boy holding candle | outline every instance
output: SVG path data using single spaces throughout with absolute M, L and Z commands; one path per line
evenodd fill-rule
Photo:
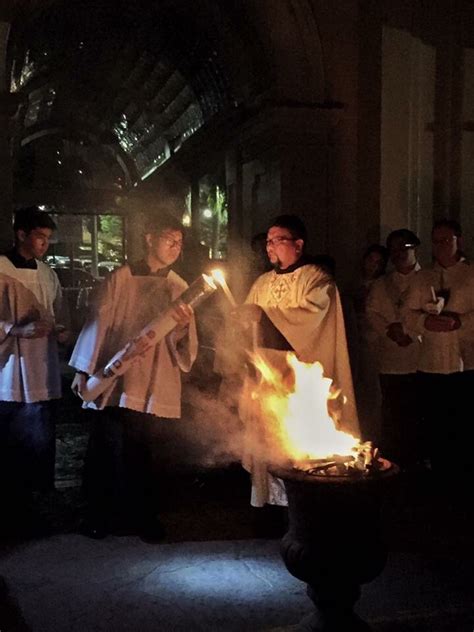
M 147 541 L 160 540 L 165 533 L 155 514 L 155 494 L 152 482 L 154 456 L 153 448 L 159 445 L 159 434 L 165 436 L 181 413 L 181 371 L 189 372 L 197 353 L 197 336 L 192 307 L 180 303 L 175 310 L 176 328 L 159 343 L 144 349 L 144 357 L 130 370 L 118 378 L 100 398 L 86 406 L 95 410 L 85 468 L 84 486 L 88 502 L 87 515 L 81 531 L 89 537 L 102 538 L 112 531 L 136 530 Z M 165 311 L 188 286 L 171 268 L 182 251 L 184 228 L 173 216 L 162 214 L 147 223 L 144 236 L 146 250 L 143 260 L 122 266 L 106 279 L 75 346 L 70 363 L 77 371 L 72 390 L 80 394 L 86 380 L 161 312 Z
M 381 442 L 382 455 L 405 467 L 414 466 L 421 457 L 419 442 L 419 396 L 417 372 L 420 349 L 420 336 L 416 333 L 408 330 L 403 322 L 404 308 L 411 284 L 421 268 L 417 259 L 417 250 L 421 240 L 412 232 L 404 227 L 389 233 L 386 243 L 393 269 L 374 281 L 368 296 L 366 306 L 366 317 L 373 333 L 372 347 L 376 359 L 382 396 Z

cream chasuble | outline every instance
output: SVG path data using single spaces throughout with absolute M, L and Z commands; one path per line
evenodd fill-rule
M 340 428 L 359 437 L 359 427 L 347 347 L 343 315 L 338 291 L 332 279 L 316 265 L 307 264 L 287 273 L 268 272 L 257 278 L 245 302 L 259 304 L 271 322 L 293 349 L 300 361 L 309 363 L 320 362 L 324 370 L 324 375 L 332 379 L 335 386 L 340 389 L 345 401 L 340 412 Z M 266 503 L 275 504 L 287 504 L 282 482 L 268 474 L 267 465 L 260 456 L 256 456 L 253 447 L 258 439 L 259 427 L 265 421 L 257 418 L 258 414 L 252 402 L 251 393 L 255 386 L 251 379 L 245 379 L 240 405 L 240 415 L 246 427 L 246 444 L 248 448 L 243 458 L 243 466 L 252 473 L 252 506 L 262 506 Z M 287 351 L 264 349 L 265 359 L 277 366 L 284 362 Z

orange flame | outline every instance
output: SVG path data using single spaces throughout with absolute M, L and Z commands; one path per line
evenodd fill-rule
M 284 377 L 269 365 L 261 355 L 255 354 L 253 361 L 260 374 L 260 383 L 252 396 L 258 400 L 265 418 L 271 422 L 273 438 L 285 456 L 296 461 L 325 458 L 336 455 L 344 456 L 352 454 L 360 444 L 358 439 L 347 433 L 337 430 L 335 424 L 328 411 L 328 403 L 339 397 L 340 392 L 332 390 L 332 380 L 324 376 L 322 367 L 320 363 L 309 364 L 298 361 L 294 353 L 288 353 L 286 358 L 291 373 Z

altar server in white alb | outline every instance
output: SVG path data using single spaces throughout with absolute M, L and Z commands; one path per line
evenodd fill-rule
M 293 215 L 282 215 L 275 219 L 268 230 L 266 244 L 267 254 L 273 270 L 262 275 L 255 281 L 243 306 L 238 309 L 237 316 L 242 324 L 258 323 L 258 350 L 264 352 L 266 360 L 277 367 L 284 362 L 288 351 L 293 351 L 299 360 L 308 363 L 321 362 L 325 376 L 332 379 L 336 387 L 340 389 L 345 399 L 345 403 L 341 410 L 340 428 L 358 436 L 359 427 L 347 347 L 343 315 L 338 291 L 332 277 L 305 254 L 306 229 L 300 218 Z M 260 507 L 267 503 L 283 505 L 287 502 L 282 482 L 267 473 L 267 465 L 261 455 L 256 456 L 254 449 L 260 431 L 266 420 L 259 418 L 258 403 L 252 398 L 253 384 L 247 379 L 242 395 L 240 410 L 242 419 L 246 425 L 248 450 L 243 458 L 243 466 L 251 472 L 252 482 L 251 504 Z
M 463 256 L 461 227 L 457 221 L 449 219 L 440 219 L 434 225 L 432 231 L 433 264 L 420 271 L 413 280 L 406 302 L 405 321 L 408 328 L 418 333 L 422 338 L 418 367 L 424 434 L 431 465 L 440 485 L 446 485 L 450 496 L 464 489 L 471 491 L 473 478 L 472 444 L 474 435 L 471 410 L 474 385 L 474 266 Z M 455 467 L 448 466 L 449 461 L 455 461 Z
M 408 330 L 404 320 L 404 308 L 411 284 L 421 268 L 417 259 L 416 249 L 420 244 L 418 237 L 410 230 L 403 228 L 391 232 L 387 238 L 387 246 L 393 270 L 375 280 L 368 295 L 366 305 L 366 317 L 375 335 L 373 339 L 373 355 L 377 362 L 382 398 L 381 449 L 383 456 L 408 469 L 421 460 L 419 409 L 418 366 L 421 338 L 418 333 Z
M 91 437 L 85 465 L 85 487 L 88 503 L 88 511 L 82 530 L 85 535 L 96 538 L 105 537 L 108 532 L 128 530 L 137 532 L 146 540 L 159 540 L 164 534 L 156 515 L 156 484 L 153 480 L 155 451 L 162 450 L 164 438 L 181 414 L 181 371 L 189 372 L 197 353 L 197 334 L 192 308 L 182 304 L 175 309 L 176 328 L 158 344 L 149 347 L 131 368 L 115 380 L 111 386 L 98 400 L 86 405 L 93 409 Z M 120 267 L 105 280 L 76 344 L 70 363 L 77 371 L 73 388 L 79 395 L 87 378 L 106 365 L 110 358 L 138 335 L 145 326 L 170 307 L 171 303 L 188 287 L 186 282 L 171 269 L 182 251 L 184 230 L 179 220 L 162 213 L 148 222 L 144 232 L 145 252 L 143 260 Z
M 15 243 L 13 248 L 0 258 L 0 480 L 4 513 L 3 526 L 7 520 L 23 522 L 20 527 L 25 527 L 31 513 L 33 492 L 51 490 L 54 486 L 55 444 L 55 404 L 61 396 L 61 386 L 57 342 L 66 340 L 67 317 L 63 309 L 60 285 L 56 274 L 41 260 L 48 250 L 49 242 L 56 225 L 49 215 L 34 206 L 16 211 L 14 222 Z

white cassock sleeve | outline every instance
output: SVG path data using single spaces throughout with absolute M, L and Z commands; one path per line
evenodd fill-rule
M 69 364 L 76 369 L 91 375 L 102 366 L 100 361 L 109 330 L 112 324 L 113 306 L 113 297 L 115 281 L 114 275 L 110 275 L 103 282 L 96 294 L 92 302 L 88 316 L 75 345 Z

